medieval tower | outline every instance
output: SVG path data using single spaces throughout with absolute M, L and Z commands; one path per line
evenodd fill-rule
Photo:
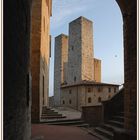
M 69 37 L 63 34 L 60 35 L 55 38 L 55 53 L 54 74 L 54 102 L 56 106 L 60 105 L 61 91 L 61 86 L 64 85 L 73 85 L 83 81 L 88 81 L 101 82 L 101 60 L 99 60 L 94 58 L 93 37 L 93 25 L 92 21 L 89 20 L 84 17 L 80 17 L 70 23 L 69 26 Z
M 50 0 L 33 0 L 32 7 L 32 13 L 31 36 L 31 63 L 32 83 L 32 106 L 31 110 L 32 116 L 32 122 L 36 122 L 40 121 L 40 117 L 42 112 L 42 107 L 48 105 L 48 96 L 49 76 L 49 68 L 50 48 L 50 34 L 49 32 L 50 26 L 51 6 L 52 1 Z
M 93 75 L 94 70 L 93 51 L 93 26 L 92 21 L 89 20 L 83 17 L 79 17 L 79 18 L 73 21 L 69 24 L 69 49 L 68 56 L 68 84 L 72 84 L 85 80 L 90 80 L 90 81 L 94 80 L 94 73 Z
M 67 75 L 67 70 L 68 54 L 68 36 L 63 34 L 60 35 L 55 38 L 55 55 L 54 70 L 54 100 L 55 106 L 59 106 L 60 104 L 60 92 L 61 84 L 65 84 L 66 83 Z

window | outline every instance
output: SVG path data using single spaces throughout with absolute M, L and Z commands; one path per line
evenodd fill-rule
M 76 82 L 76 75 L 74 78 L 74 82 Z
M 101 102 L 101 97 L 99 97 L 98 100 L 98 102 Z
M 71 94 L 71 90 L 69 90 L 69 94 Z
M 108 88 L 108 92 L 111 92 L 111 88 Z
M 91 92 L 91 88 L 89 86 L 88 91 L 89 92 Z
M 70 105 L 72 103 L 70 99 L 69 102 Z
M 71 46 L 72 52 L 74 50 L 74 46 Z
M 98 92 L 101 92 L 101 87 L 98 87 Z
M 116 86 L 114 89 L 114 94 L 116 91 Z
M 91 103 L 91 97 L 88 98 L 88 103 Z
M 62 103 L 65 104 L 65 103 L 64 99 Z

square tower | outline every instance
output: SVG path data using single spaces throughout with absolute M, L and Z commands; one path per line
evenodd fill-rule
M 60 104 L 60 94 L 61 94 L 60 92 L 61 84 L 66 84 L 67 82 L 67 70 L 68 54 L 68 36 L 66 35 L 62 34 L 58 36 L 55 39 L 55 53 L 54 68 L 54 98 L 55 106 L 59 106 Z
M 73 21 L 69 24 L 69 40 L 68 59 L 68 84 L 74 84 L 81 81 L 86 80 L 90 81 L 94 80 L 94 75 L 93 71 L 94 71 L 93 50 L 93 22 L 83 17 L 79 17 L 79 18 Z

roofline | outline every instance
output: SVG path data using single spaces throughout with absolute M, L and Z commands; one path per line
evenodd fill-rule
M 80 83 L 69 85 L 62 85 L 61 88 L 75 87 L 78 86 L 121 86 L 117 84 L 101 83 L 96 83 L 98 82 L 94 83 Z

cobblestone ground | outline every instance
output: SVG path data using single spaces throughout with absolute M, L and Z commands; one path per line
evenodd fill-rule
M 80 128 L 76 127 L 68 126 L 57 126 L 53 125 L 37 124 L 32 124 L 32 140 L 100 140 L 92 136 L 85 131 Z

